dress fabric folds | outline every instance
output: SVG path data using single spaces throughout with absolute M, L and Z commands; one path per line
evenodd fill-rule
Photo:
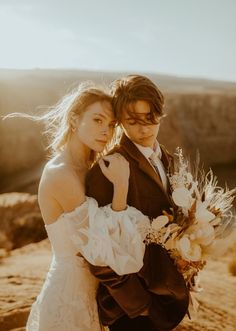
M 125 211 L 116 212 L 112 210 L 110 205 L 100 208 L 93 198 L 86 197 L 86 201 L 80 206 L 68 213 L 64 213 L 53 223 L 45 226 L 52 246 L 53 255 L 51 264 L 41 291 L 33 305 L 26 326 L 26 331 L 101 331 L 102 327 L 99 321 L 96 299 L 96 293 L 98 285 L 97 279 L 90 273 L 88 263 L 99 266 L 109 266 L 119 275 L 138 272 L 143 265 L 145 246 L 139 227 L 149 221 L 143 214 L 133 207 L 127 207 Z

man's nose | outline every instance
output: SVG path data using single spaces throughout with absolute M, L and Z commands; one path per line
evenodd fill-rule
M 139 128 L 140 132 L 143 133 L 147 133 L 149 131 L 149 127 L 146 125 L 140 125 Z

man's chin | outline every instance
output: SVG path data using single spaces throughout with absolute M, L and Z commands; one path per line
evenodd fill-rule
M 148 147 L 153 149 L 154 145 L 153 143 L 151 144 L 138 144 L 144 147 Z
M 144 147 L 148 147 L 153 148 L 154 146 L 155 140 L 151 139 L 153 140 L 148 139 L 150 140 L 141 140 L 136 143 Z

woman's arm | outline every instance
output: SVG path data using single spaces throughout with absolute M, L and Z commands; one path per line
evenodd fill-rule
M 145 312 L 151 304 L 151 295 L 148 290 L 144 287 L 143 283 L 138 276 L 137 273 L 134 273 L 123 276 L 118 275 L 116 272 L 109 267 L 105 267 L 95 266 L 91 264 L 90 269 L 94 276 L 108 289 L 109 293 L 130 318 L 136 317 Z M 96 199 L 100 207 L 101 206 L 108 205 L 112 200 L 114 188 L 112 184 L 103 174 L 97 163 L 90 171 L 87 177 L 86 186 L 86 194 Z
M 127 199 L 129 183 L 129 179 L 130 171 L 128 162 L 120 153 L 115 153 L 104 157 L 98 162 L 101 170 L 103 174 L 113 185 L 113 189 L 112 208 L 114 211 L 118 211 L 125 210 L 127 206 Z

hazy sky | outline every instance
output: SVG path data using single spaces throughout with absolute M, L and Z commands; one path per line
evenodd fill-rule
M 92 0 L 0 0 L 0 68 L 72 68 L 101 70 L 166 73 L 182 76 L 193 76 L 236 81 L 236 0 Z

